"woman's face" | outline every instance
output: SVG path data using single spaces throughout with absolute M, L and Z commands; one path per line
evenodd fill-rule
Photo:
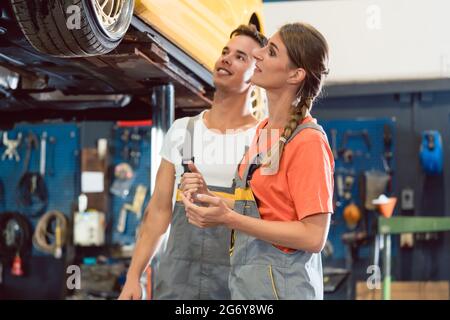
M 256 64 L 255 71 L 251 79 L 252 83 L 265 89 L 268 90 L 281 88 L 288 84 L 295 69 L 290 61 L 286 48 L 278 32 L 269 39 L 268 45 L 262 48 L 257 48 L 253 51 L 253 55 L 256 60 Z

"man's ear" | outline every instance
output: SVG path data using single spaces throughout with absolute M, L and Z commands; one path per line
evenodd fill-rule
M 306 71 L 302 68 L 297 68 L 295 69 L 294 69 L 289 72 L 288 83 L 291 84 L 297 85 L 299 84 L 305 79 L 306 75 Z

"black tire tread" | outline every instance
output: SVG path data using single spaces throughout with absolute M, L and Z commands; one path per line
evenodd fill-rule
M 119 44 L 112 42 L 103 40 L 96 36 L 89 22 L 85 5 L 82 0 L 51 0 L 47 1 L 33 0 L 10 0 L 11 5 L 17 21 L 27 39 L 36 50 L 53 56 L 66 57 L 78 57 L 104 54 L 115 48 Z M 69 16 L 66 12 L 66 8 L 71 5 L 76 5 L 80 7 L 81 19 L 80 29 L 69 30 L 65 24 Z

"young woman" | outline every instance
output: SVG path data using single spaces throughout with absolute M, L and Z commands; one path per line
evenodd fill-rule
M 235 180 L 235 200 L 229 200 L 215 196 L 208 190 L 200 173 L 185 175 L 183 183 L 184 189 L 183 200 L 189 222 L 201 228 L 224 225 L 233 231 L 230 250 L 231 260 L 231 270 L 229 281 L 232 299 L 323 299 L 323 279 L 320 253 L 327 239 L 332 205 L 334 160 L 324 131 L 310 115 L 313 102 L 320 93 L 324 77 L 328 72 L 328 46 L 323 36 L 311 26 L 303 23 L 286 24 L 270 39 L 267 46 L 253 51 L 256 61 L 256 70 L 251 80 L 256 85 L 267 89 L 269 117 L 259 125 L 254 141 L 238 168 Z M 201 201 L 209 206 L 198 206 L 196 201 Z

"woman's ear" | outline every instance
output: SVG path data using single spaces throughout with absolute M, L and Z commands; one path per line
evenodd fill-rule
M 306 71 L 302 68 L 298 68 L 291 70 L 288 79 L 288 83 L 296 85 L 300 84 L 305 78 L 306 76 Z

